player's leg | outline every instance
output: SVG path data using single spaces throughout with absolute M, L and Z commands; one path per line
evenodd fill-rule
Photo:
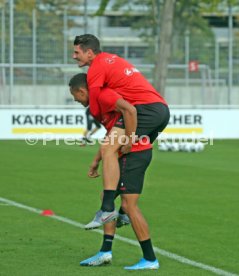
M 111 189 L 116 190 L 118 184 L 120 172 L 119 169 L 118 156 L 118 152 L 125 140 L 124 137 L 125 133 L 125 129 L 122 129 L 117 127 L 113 127 L 109 134 L 106 142 L 101 145 L 101 151 L 103 171 L 103 179 L 104 189 Z
M 112 221 L 104 225 L 104 229 L 103 242 L 99 252 L 93 256 L 82 261 L 80 263 L 81 266 L 98 266 L 108 264 L 112 262 L 112 245 L 115 233 L 116 226 L 116 222 L 114 221 Z
M 101 209 L 103 211 L 111 212 L 115 209 L 114 204 L 115 192 L 117 188 L 119 180 L 120 175 L 120 171 L 118 157 L 118 152 L 124 141 L 125 130 L 119 128 L 113 127 L 108 136 L 107 142 L 101 145 L 102 166 L 103 172 L 103 180 L 104 192 L 102 204 Z
M 97 132 L 100 128 L 96 127 L 91 130 L 90 131 L 88 130 L 85 131 L 84 138 L 83 138 L 88 145 L 94 145 L 93 141 L 91 136 Z
M 118 211 L 118 217 L 116 223 L 116 228 L 120 228 L 124 226 L 126 226 L 130 224 L 130 220 L 128 216 L 123 209 L 121 205 Z M 120 186 L 118 183 L 118 187 L 115 195 L 115 199 L 120 195 L 120 191 L 119 190 Z M 102 191 L 101 196 L 101 203 L 103 199 L 103 194 L 104 194 Z M 107 228 L 103 228 L 107 230 L 104 232 L 108 232 Z M 119 163 L 120 165 L 120 162 Z M 120 168 L 121 170 L 121 167 Z
M 124 141 L 125 130 L 117 127 L 113 127 L 109 134 L 107 139 L 101 146 L 102 165 L 103 171 L 103 188 L 104 186 L 103 198 L 101 208 L 96 214 L 93 220 L 85 226 L 86 231 L 87 230 L 98 228 L 106 223 L 117 219 L 119 215 L 117 210 L 115 210 L 115 206 L 114 201 L 116 195 L 116 191 L 118 184 L 120 176 L 120 170 L 119 165 L 118 152 Z M 127 225 L 127 222 L 123 223 Z
M 95 134 L 101 127 L 100 123 L 96 120 L 92 118 L 92 120 L 90 115 L 89 115 L 88 121 L 91 120 L 90 123 L 88 123 L 87 129 L 84 136 L 85 136 L 85 138 L 86 142 L 90 145 L 92 145 L 92 140 L 91 136 Z M 93 129 L 93 125 L 94 123 L 95 127 Z
M 93 124 L 94 122 L 95 128 L 92 130 L 91 130 L 89 135 L 91 136 L 97 132 L 101 127 L 100 123 L 96 120 L 94 118 Z
M 124 269 L 130 270 L 157 269 L 159 268 L 159 264 L 154 252 L 152 244 L 150 237 L 148 225 L 138 206 L 137 202 L 138 204 L 139 195 L 135 194 L 127 194 L 129 195 L 124 194 L 123 196 L 122 194 L 122 205 L 125 211 L 128 215 L 130 219 L 132 227 L 135 233 L 141 247 L 143 255 L 143 257 L 139 262 L 132 266 L 128 266 Z
M 117 220 L 116 225 L 117 228 L 121 228 L 122 226 L 126 226 L 130 224 L 131 223 L 129 218 L 128 216 L 123 209 L 122 206 L 121 206 L 118 212 L 118 216 Z
M 88 138 L 92 138 L 90 137 L 95 134 L 100 128 L 101 127 L 96 127 L 94 128 L 92 129 L 94 130 L 91 130 L 88 136 Z
M 88 258 L 80 263 L 81 266 L 98 266 L 111 263 L 112 259 L 112 246 L 116 229 L 116 221 L 111 221 L 111 222 L 104 224 L 104 232 L 102 245 L 99 252 L 95 255 L 92 257 Z M 103 197 L 103 193 L 101 193 L 100 197 L 102 202 Z M 119 194 L 118 191 L 117 193 L 116 191 L 116 198 Z
M 145 173 L 151 161 L 152 157 L 152 149 L 142 151 L 138 152 L 131 152 L 131 153 L 121 157 L 119 162 L 121 175 L 118 190 L 121 191 L 122 207 L 130 219 L 132 227 L 141 246 L 143 253 L 143 258 L 140 262 L 135 265 L 131 267 L 125 268 L 134 270 L 139 269 L 157 269 L 159 266 L 158 262 L 155 257 L 149 233 L 148 225 L 140 210 L 138 206 L 138 200 L 143 188 L 143 185 Z
M 122 206 L 123 210 L 127 213 L 130 218 L 133 229 L 136 235 L 138 240 L 141 241 L 149 239 L 149 232 L 148 225 L 140 210 L 138 206 L 138 200 L 140 196 L 139 194 L 123 194 L 121 195 L 122 199 Z
M 86 113 L 86 129 L 83 135 L 83 140 L 86 142 L 84 143 L 88 143 L 89 142 L 88 137 L 92 128 L 93 121 L 92 120 L 90 115 Z
M 132 266 L 125 267 L 125 269 L 129 270 L 150 269 L 157 269 L 159 268 L 159 264 L 154 252 L 152 244 L 150 237 L 148 225 L 139 208 L 138 205 L 139 194 L 123 194 L 122 197 L 122 206 L 125 211 L 128 215 L 130 219 L 132 227 L 135 233 L 141 247 L 143 254 L 143 258 L 136 264 Z

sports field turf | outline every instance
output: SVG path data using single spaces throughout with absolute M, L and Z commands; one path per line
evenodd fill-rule
M 140 206 L 149 223 L 153 242 L 157 247 L 195 261 L 239 275 L 239 140 L 215 141 L 213 146 L 207 146 L 204 152 L 198 153 L 161 153 L 155 147 L 153 161 L 148 171 Z M 86 175 L 90 162 L 97 147 L 90 147 L 68 146 L 61 143 L 59 147 L 52 142 L 43 147 L 41 142 L 34 146 L 29 146 L 23 141 L 0 141 L 0 197 L 12 200 L 19 203 L 39 209 L 52 209 L 56 215 L 62 216 L 84 224 L 89 222 L 100 205 L 99 195 L 102 188 L 100 179 L 88 179 Z M 113 251 L 114 256 L 113 265 L 95 268 L 80 267 L 78 262 L 97 252 L 101 244 L 102 238 L 99 233 L 84 230 L 69 224 L 0 202 L 0 276 L 38 276 L 105 275 L 127 275 L 131 272 L 123 271 L 123 266 L 133 264 L 141 258 L 140 248 L 118 240 L 114 240 Z M 170 275 L 174 276 L 187 275 L 216 275 L 201 268 L 197 268 L 157 254 L 161 267 L 158 271 L 132 272 L 136 275 Z M 119 229 L 118 234 L 129 239 L 136 239 L 130 226 Z

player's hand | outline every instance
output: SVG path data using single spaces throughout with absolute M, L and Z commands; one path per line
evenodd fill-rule
M 88 172 L 88 177 L 92 178 L 96 178 L 100 176 L 100 174 L 98 172 L 99 163 L 95 161 L 91 164 L 91 165 Z
M 126 154 L 130 152 L 132 147 L 132 145 L 130 142 L 129 144 L 123 145 L 120 149 L 120 150 L 122 154 Z

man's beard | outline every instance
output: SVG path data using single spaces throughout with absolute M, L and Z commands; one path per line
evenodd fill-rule
M 85 63 L 84 64 L 80 64 L 78 60 L 78 67 L 81 67 L 79 68 L 89 65 Z

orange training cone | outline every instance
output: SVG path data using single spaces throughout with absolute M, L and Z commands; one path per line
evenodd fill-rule
M 54 215 L 54 212 L 53 211 L 48 209 L 49 210 L 43 210 L 41 214 L 43 216 L 50 216 Z

